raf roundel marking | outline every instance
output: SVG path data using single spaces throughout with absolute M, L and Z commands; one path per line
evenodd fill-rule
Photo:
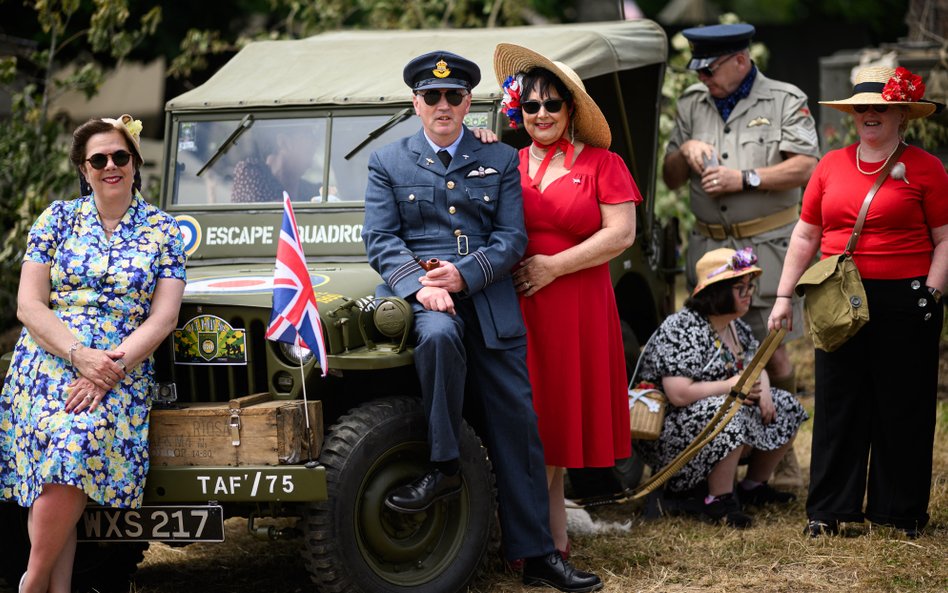
M 180 215 L 175 217 L 181 231 L 186 255 L 190 256 L 200 247 L 202 240 L 202 230 L 199 222 L 193 217 L 186 215 Z

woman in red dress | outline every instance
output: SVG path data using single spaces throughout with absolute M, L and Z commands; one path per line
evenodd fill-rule
M 529 242 L 524 260 L 514 275 L 528 334 L 527 359 L 546 462 L 549 487 L 551 528 L 557 548 L 567 554 L 566 514 L 563 485 L 564 467 L 610 467 L 631 454 L 626 370 L 620 327 L 608 262 L 632 245 L 635 237 L 635 206 L 642 198 L 622 158 L 608 151 L 612 137 L 604 117 L 573 70 L 525 48 L 501 43 L 495 51 L 494 68 L 505 92 L 503 108 L 514 126 L 520 122 L 534 142 L 519 152 L 525 219 Z

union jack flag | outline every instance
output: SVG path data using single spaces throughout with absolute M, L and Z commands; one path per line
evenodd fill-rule
M 316 355 L 324 377 L 327 373 L 328 364 L 322 330 L 311 280 L 302 249 L 295 217 L 288 194 L 284 192 L 284 213 L 277 251 L 273 285 L 273 303 L 270 323 L 266 332 L 266 339 L 307 347 Z

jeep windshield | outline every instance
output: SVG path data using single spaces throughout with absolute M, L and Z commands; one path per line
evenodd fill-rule
M 171 204 L 182 206 L 252 204 L 281 206 L 283 190 L 287 192 L 294 203 L 329 204 L 363 202 L 366 187 L 368 159 L 373 150 L 417 131 L 420 127 L 419 118 L 412 116 L 389 127 L 384 127 L 402 109 L 323 112 L 289 117 L 256 112 L 249 121 L 244 114 L 225 113 L 214 119 L 182 117 L 175 122 L 173 152 L 175 162 Z M 474 106 L 464 121 L 468 126 L 487 127 L 491 124 L 487 105 Z

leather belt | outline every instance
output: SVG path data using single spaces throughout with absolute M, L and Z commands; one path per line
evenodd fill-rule
M 696 220 L 694 224 L 694 230 L 705 236 L 717 240 L 723 240 L 729 237 L 740 239 L 751 237 L 764 233 L 797 221 L 799 217 L 798 206 L 793 206 L 786 209 L 767 216 L 732 224 L 728 227 L 720 224 L 709 224 Z

